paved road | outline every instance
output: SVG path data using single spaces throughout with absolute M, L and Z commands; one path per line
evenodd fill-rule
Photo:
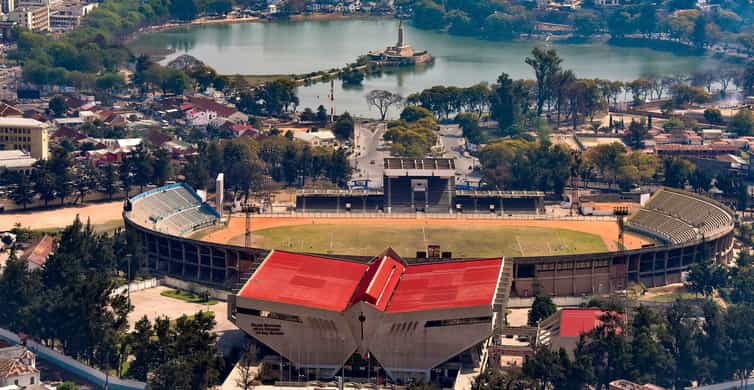
M 386 123 L 369 123 L 367 124 L 356 124 L 354 131 L 354 153 L 351 161 L 354 172 L 352 178 L 355 180 L 371 180 L 369 184 L 370 188 L 382 188 L 383 159 L 390 155 L 383 140 L 383 136 L 387 129 Z
M 473 168 L 479 165 L 478 159 L 467 154 L 465 154 L 466 150 L 466 140 L 462 135 L 462 131 L 458 125 L 441 125 L 439 133 L 441 138 L 441 141 L 445 149 L 444 157 L 456 159 L 456 183 L 464 185 L 467 180 L 475 183 L 479 181 L 480 177 L 478 173 L 473 171 Z

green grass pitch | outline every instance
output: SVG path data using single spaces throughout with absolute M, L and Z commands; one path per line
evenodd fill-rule
M 601 237 L 592 234 L 556 228 L 504 226 L 416 226 L 381 224 L 369 225 L 348 225 L 319 224 L 287 226 L 271 228 L 255 231 L 253 237 L 253 245 L 257 247 L 293 251 L 327 254 L 364 255 L 376 255 L 386 248 L 391 247 L 403 256 L 414 257 L 417 250 L 425 250 L 428 244 L 440 245 L 442 251 L 451 251 L 455 258 L 471 257 L 531 256 L 602 252 L 607 251 L 607 247 Z

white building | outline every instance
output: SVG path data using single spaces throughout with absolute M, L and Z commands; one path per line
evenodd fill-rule
M 36 367 L 36 355 L 22 346 L 10 346 L 12 347 L 0 348 L 0 387 L 9 386 L 25 387 L 40 384 L 40 372 Z
M 317 146 L 334 145 L 336 140 L 335 135 L 329 130 L 321 130 L 313 132 L 309 131 L 305 132 L 298 132 L 294 133 L 294 139 L 296 139 L 307 143 L 313 146 Z

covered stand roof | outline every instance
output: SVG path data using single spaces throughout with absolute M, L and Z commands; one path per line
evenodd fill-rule
M 382 312 L 408 312 L 491 305 L 494 298 L 502 262 L 502 258 L 415 264 L 407 264 L 393 250 L 389 249 L 368 263 L 362 263 L 319 256 L 278 251 L 272 251 L 240 291 L 239 296 L 249 298 L 326 310 L 342 312 L 355 303 L 366 302 Z

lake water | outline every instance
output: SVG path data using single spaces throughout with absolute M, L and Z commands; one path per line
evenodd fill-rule
M 343 89 L 339 80 L 335 82 L 335 112 L 348 111 L 355 115 L 375 117 L 377 110 L 370 110 L 365 101 L 366 92 L 375 89 L 386 89 L 405 96 L 435 85 L 469 86 L 479 82 L 494 82 L 502 71 L 514 78 L 533 78 L 533 71 L 523 62 L 534 46 L 551 45 L 564 60 L 563 67 L 573 69 L 579 77 L 631 80 L 644 75 L 685 73 L 719 64 L 712 59 L 695 56 L 680 56 L 667 52 L 641 48 L 616 47 L 601 43 L 577 44 L 551 44 L 539 41 L 495 42 L 416 29 L 406 25 L 406 39 L 417 50 L 428 50 L 437 58 L 433 66 L 419 69 L 399 71 L 364 80 L 363 87 Z M 185 53 L 200 59 L 222 74 L 270 75 L 281 74 L 296 74 L 341 67 L 355 60 L 359 55 L 394 44 L 397 38 L 397 20 L 355 20 L 254 23 L 193 26 L 143 35 L 133 43 L 133 48 L 168 49 L 176 50 L 165 61 Z M 329 82 L 299 88 L 300 107 L 316 107 L 321 104 L 328 106 Z

